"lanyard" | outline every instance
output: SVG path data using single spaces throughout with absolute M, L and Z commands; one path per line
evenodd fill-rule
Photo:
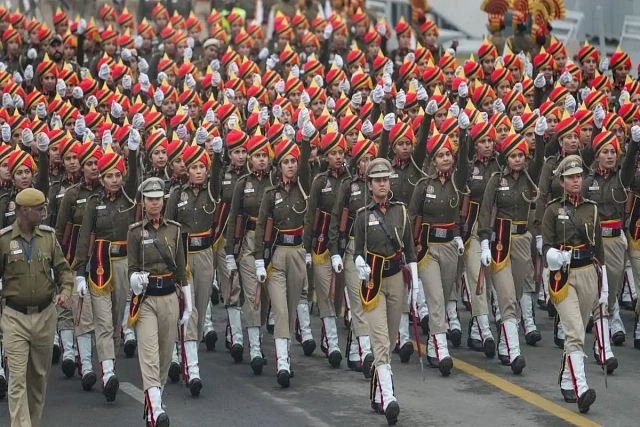
M 35 240 L 35 236 L 32 236 L 30 240 L 28 250 L 25 246 L 25 239 L 21 237 L 19 239 L 28 262 L 29 264 L 31 261 L 31 257 Z

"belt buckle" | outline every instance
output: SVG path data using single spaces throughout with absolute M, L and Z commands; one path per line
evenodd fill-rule
M 611 237 L 613 234 L 613 228 L 603 227 L 601 233 L 603 237 Z
M 159 289 L 163 288 L 163 284 L 164 278 L 160 278 L 162 277 L 156 279 L 156 287 Z
M 574 249 L 573 251 L 572 249 L 572 258 L 575 259 L 580 259 L 580 252 L 582 252 L 578 249 Z
M 511 233 L 517 233 L 518 231 L 518 226 L 516 224 L 512 224 L 510 227 L 511 229 Z
M 191 245 L 194 246 L 202 246 L 202 237 L 191 237 L 190 240 Z
M 385 260 L 384 262 L 383 269 L 386 271 L 390 270 L 390 262 L 389 260 Z
M 37 306 L 26 306 L 26 314 L 29 315 L 35 314 L 39 313 L 39 307 Z
M 284 234 L 283 237 L 283 243 L 286 244 L 294 244 L 295 240 L 295 236 L 293 235 Z
M 111 247 L 110 251 L 112 255 L 118 254 L 120 251 L 120 245 L 111 245 Z
M 435 237 L 440 238 L 446 238 L 447 236 L 447 229 L 439 228 L 435 228 Z

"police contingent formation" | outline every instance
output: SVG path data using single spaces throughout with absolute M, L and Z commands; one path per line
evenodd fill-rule
M 542 340 L 533 311 L 537 304 L 554 319 L 554 343 L 563 350 L 559 397 L 586 413 L 597 398 L 584 373 L 587 352 L 610 375 L 619 365 L 612 349 L 628 340 L 619 309 L 633 309 L 640 272 L 640 173 L 640 82 L 631 78 L 631 57 L 619 49 L 608 59 L 586 42 L 571 60 L 564 45 L 552 35 L 551 20 L 565 18 L 562 0 L 484 0 L 479 16 L 487 16 L 490 36 L 468 60 L 456 57 L 457 42 L 444 49 L 424 2 L 413 1 L 411 17 L 390 25 L 368 10 L 364 1 L 332 2 L 280 0 L 271 6 L 258 2 L 251 14 L 230 1 L 219 11 L 201 3 L 143 2 L 135 12 L 103 4 L 96 17 L 78 16 L 73 22 L 59 7 L 46 23 L 0 7 L 1 44 L 0 265 L 2 303 L 0 399 L 8 398 L 12 427 L 41 426 L 50 364 L 58 364 L 67 377 L 80 376 L 82 389 L 100 388 L 107 402 L 115 402 L 119 387 L 116 358 L 122 346 L 127 357 L 138 354 L 144 392 L 144 418 L 148 426 L 170 426 L 161 400 L 165 383 L 182 381 L 194 397 L 204 388 L 198 358 L 200 343 L 213 350 L 219 338 L 212 320 L 212 310 L 226 309 L 225 344 L 232 358 L 260 376 L 267 362 L 261 343 L 274 335 L 276 383 L 285 388 L 293 383 L 292 336 L 310 357 L 319 345 L 332 368 L 343 365 L 369 379 L 371 407 L 393 425 L 400 415 L 391 365 L 394 351 L 405 364 L 417 348 L 420 364 L 449 377 L 454 364 L 449 349 L 466 344 L 519 375 L 526 367 L 526 348 Z M 460 325 L 459 302 L 473 313 L 469 325 Z M 317 307 L 323 330 L 312 332 L 310 317 Z M 513 36 L 503 37 L 507 12 L 512 15 Z M 340 316 L 349 330 L 347 342 L 339 342 Z M 638 316 L 630 340 L 640 349 Z M 393 33 L 399 47 L 386 50 Z

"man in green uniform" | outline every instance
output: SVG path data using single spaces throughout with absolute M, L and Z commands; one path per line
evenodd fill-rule
M 0 325 L 4 335 L 4 345 L 9 369 L 11 373 L 9 380 L 9 410 L 13 426 L 39 426 L 45 400 L 47 381 L 52 359 L 54 337 L 57 320 L 56 304 L 68 308 L 74 281 L 73 274 L 55 237 L 54 229 L 40 224 L 46 215 L 45 196 L 41 191 L 29 188 L 20 192 L 16 198 L 18 217 L 13 225 L 0 230 L 0 275 L 4 285 L 0 295 L 6 302 Z M 61 293 L 56 295 L 58 285 Z

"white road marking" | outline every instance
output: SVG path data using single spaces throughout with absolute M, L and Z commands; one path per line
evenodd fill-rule
M 128 382 L 123 382 L 119 384 L 119 389 L 143 405 L 145 401 L 144 395 L 144 391 L 140 389 L 134 385 Z

